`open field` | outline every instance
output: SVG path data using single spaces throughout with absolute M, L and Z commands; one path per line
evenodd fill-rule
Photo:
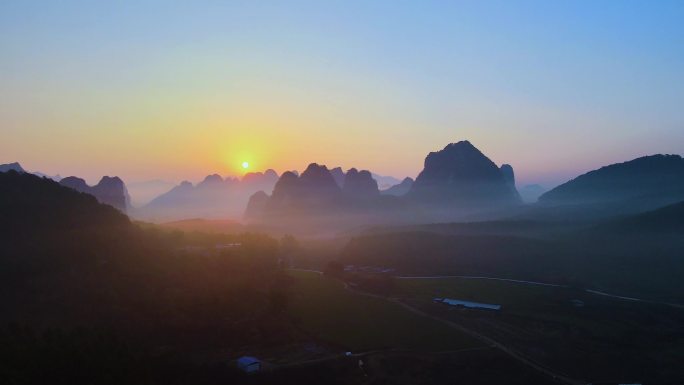
M 397 279 L 397 294 L 405 302 L 435 316 L 450 320 L 495 340 L 540 364 L 572 378 L 593 382 L 610 381 L 657 383 L 667 383 L 673 379 L 683 380 L 684 374 L 677 363 L 684 361 L 684 311 L 667 306 L 602 297 L 571 288 L 561 288 L 477 279 L 445 278 L 441 279 Z M 502 305 L 501 311 L 459 309 L 431 302 L 434 297 L 444 297 Z M 581 300 L 581 306 L 575 306 L 571 300 Z
M 436 297 L 444 297 L 502 305 L 504 308 L 519 312 L 533 309 L 537 312 L 540 307 L 570 306 L 570 301 L 583 293 L 567 288 L 525 284 L 502 281 L 479 279 L 455 278 L 423 279 L 417 278 L 415 279 L 397 279 L 398 293 L 402 297 L 430 300 Z
M 302 328 L 321 340 L 338 345 L 342 348 L 354 351 L 395 348 L 428 351 L 438 351 L 457 350 L 482 346 L 481 343 L 441 323 L 412 313 L 398 305 L 379 298 L 368 297 L 347 291 L 342 283 L 313 272 L 291 271 L 290 275 L 295 278 L 290 309 L 292 316 L 298 319 Z

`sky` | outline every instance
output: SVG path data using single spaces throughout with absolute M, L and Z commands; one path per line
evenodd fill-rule
M 161 180 L 199 180 L 207 174 L 240 175 L 242 162 L 249 162 L 249 169 L 302 170 L 311 162 L 346 168 L 355 167 L 394 177 L 417 176 L 427 153 L 466 138 L 497 164 L 508 163 L 515 168 L 518 184 L 537 183 L 550 187 L 596 167 L 656 153 L 684 154 L 684 1 L 275 1 L 136 1 L 96 2 L 5 0 L 0 3 L 0 163 L 19 161 L 25 168 L 51 174 L 78 175 L 93 183 L 103 175 L 119 175 L 126 181 Z

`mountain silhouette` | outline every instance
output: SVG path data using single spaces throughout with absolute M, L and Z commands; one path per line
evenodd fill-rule
M 326 166 L 319 165 L 312 162 L 300 176 L 288 171 L 282 175 L 275 185 L 272 195 L 264 207 L 265 213 L 267 214 L 297 210 L 298 211 L 308 212 L 332 206 L 334 201 L 341 196 L 341 189 Z M 252 197 L 248 206 L 253 208 L 258 205 L 258 200 L 263 198 L 260 193 L 257 197 Z M 254 215 L 254 209 L 249 213 Z M 251 202 L 255 198 L 257 202 Z
M 7 172 L 11 170 L 21 173 L 26 172 L 18 162 L 12 162 L 14 163 L 2 164 L 0 166 L 0 172 Z
M 372 198 L 379 195 L 378 184 L 369 171 L 365 170 L 359 171 L 355 168 L 351 168 L 345 175 L 344 184 L 342 190 L 342 192 L 346 195 L 361 199 Z
M 327 199 L 335 196 L 339 194 L 340 190 L 332 175 L 329 171 L 326 166 L 313 163 L 312 162 L 300 176 L 298 180 L 300 192 L 304 198 L 314 198 Z
M 516 187 L 515 176 L 514 170 L 511 165 L 507 164 L 501 164 L 500 170 L 503 175 L 506 182 L 511 192 L 516 198 L 517 201 L 523 201 Z
M 357 171 L 354 167 L 344 174 L 343 188 L 340 188 L 331 171 L 325 166 L 312 162 L 300 176 L 290 172 L 284 173 L 277 182 L 270 197 L 263 191 L 255 194 L 251 197 L 244 215 L 248 219 L 276 217 L 295 220 L 303 218 L 322 217 L 333 215 L 341 216 L 352 215 L 363 215 L 386 209 L 392 203 L 380 196 L 377 184 L 368 170 Z
M 684 159 L 677 155 L 664 155 L 660 154 L 638 158 L 626 162 L 609 165 L 589 172 L 579 176 L 545 193 L 539 198 L 539 202 L 546 205 L 557 204 L 607 204 L 619 202 L 628 202 L 635 207 L 641 206 L 645 209 L 651 209 L 684 200 Z
M 520 203 L 520 199 L 515 187 L 512 167 L 506 165 L 502 170 L 468 141 L 461 141 L 446 146 L 442 151 L 432 152 L 425 159 L 424 168 L 416 179 L 407 195 L 410 199 L 428 206 L 447 206 L 451 208 L 480 208 L 493 206 L 512 205 Z
M 380 193 L 377 181 L 369 171 L 353 168 L 344 173 L 344 180 L 341 189 L 332 172 L 324 165 L 311 163 L 300 176 L 287 172 L 283 174 L 276 184 L 271 195 L 261 192 L 252 196 L 245 211 L 245 219 L 276 218 L 283 221 L 317 217 L 322 227 L 334 222 L 351 224 L 354 220 L 358 224 L 398 222 L 407 223 L 430 220 L 453 220 L 480 210 L 521 203 L 516 187 L 512 166 L 504 165 L 501 169 L 468 142 L 449 144 L 444 150 L 427 155 L 424 169 L 415 182 L 409 178 L 388 191 Z M 335 174 L 339 176 L 342 170 L 334 167 Z M 427 206 L 430 210 L 425 210 L 420 206 Z
M 6 172 L 11 170 L 16 171 L 21 173 L 25 172 L 29 172 L 22 167 L 19 162 L 12 162 L 14 163 L 2 164 L 0 166 L 0 172 Z M 51 179 L 55 181 L 61 180 L 61 175 L 48 175 L 44 173 L 37 171 L 30 172 L 37 176 Z
M 257 217 L 263 213 L 266 207 L 269 202 L 269 196 L 263 191 L 258 191 L 251 196 L 246 207 L 244 216 L 248 218 L 252 218 Z
M 114 207 L 123 212 L 127 212 L 130 207 L 130 199 L 124 182 L 118 177 L 113 177 L 105 176 L 94 186 L 89 186 L 83 179 L 73 176 L 62 178 L 59 182 L 63 186 L 68 187 L 80 192 L 92 195 L 100 202 Z
M 341 167 L 336 167 L 332 169 L 330 169 L 330 172 L 333 178 L 339 187 L 342 188 L 344 184 L 345 174 Z

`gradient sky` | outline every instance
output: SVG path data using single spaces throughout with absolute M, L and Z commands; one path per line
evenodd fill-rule
M 684 1 L 541 1 L 537 2 L 491 1 L 314 1 L 306 2 L 226 1 L 92 2 L 5 0 L 0 3 L 0 163 L 20 161 L 26 168 L 52 174 L 79 175 L 94 183 L 102 174 L 122 176 L 126 181 L 200 179 L 208 173 L 237 174 L 242 161 L 249 161 L 253 169 L 302 169 L 310 162 L 364 168 L 398 177 L 417 175 L 426 154 L 457 140 L 468 139 L 498 164 L 509 163 L 515 168 L 519 184 L 540 183 L 549 187 L 598 166 L 649 154 L 684 153 Z

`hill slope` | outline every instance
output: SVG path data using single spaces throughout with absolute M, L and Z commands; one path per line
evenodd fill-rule
M 539 197 L 539 202 L 546 204 L 586 204 L 631 201 L 636 205 L 639 201 L 652 202 L 657 206 L 684 200 L 684 159 L 677 155 L 653 155 L 635 159 L 627 162 L 609 165 L 582 175 L 547 192 Z

